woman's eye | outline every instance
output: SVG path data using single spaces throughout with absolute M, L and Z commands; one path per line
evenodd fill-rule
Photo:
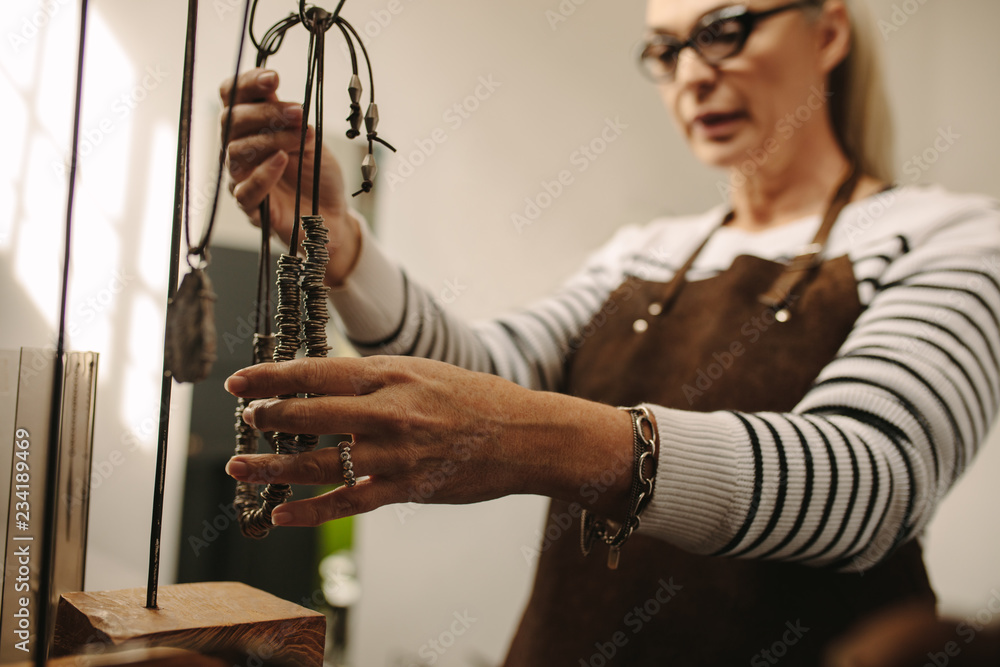
M 664 47 L 657 57 L 663 63 L 669 65 L 675 63 L 678 57 L 679 50 L 675 47 Z
M 742 36 L 743 28 L 739 22 L 731 20 L 717 21 L 706 28 L 702 33 L 708 33 L 714 41 L 719 41 L 729 43 L 737 42 Z

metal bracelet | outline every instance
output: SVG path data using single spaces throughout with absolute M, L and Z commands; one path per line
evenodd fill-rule
M 608 561 L 608 569 L 617 569 L 620 555 L 620 549 L 640 523 L 640 514 L 648 504 L 652 496 L 655 481 L 657 454 L 656 433 L 649 410 L 645 406 L 619 408 L 630 413 L 632 419 L 634 455 L 632 480 L 625 519 L 620 523 L 596 518 L 585 509 L 581 515 L 581 550 L 584 556 L 588 555 L 594 543 L 598 538 L 610 546 Z

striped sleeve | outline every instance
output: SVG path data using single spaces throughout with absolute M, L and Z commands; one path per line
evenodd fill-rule
M 532 389 L 559 390 L 563 385 L 565 360 L 573 342 L 623 278 L 619 254 L 635 243 L 628 240 L 640 232 L 637 227 L 626 227 L 621 230 L 554 294 L 527 307 L 498 318 L 469 325 L 448 313 L 429 291 L 408 278 L 406 273 L 384 258 L 370 239 L 366 239 L 364 253 L 355 271 L 355 285 L 331 293 L 331 299 L 345 325 L 347 335 L 355 349 L 362 355 L 388 354 L 417 356 L 447 362 L 470 370 L 495 374 Z
M 898 237 L 900 251 L 896 258 L 882 258 L 878 275 L 858 276 L 861 288 L 874 288 L 863 312 L 836 357 L 820 374 L 811 389 L 790 413 L 688 412 L 653 406 L 661 444 L 655 496 L 643 516 L 642 530 L 695 552 L 730 557 L 785 560 L 852 571 L 868 569 L 924 529 L 942 497 L 971 462 L 995 417 L 1000 389 L 1000 210 L 996 206 L 967 210 L 918 233 Z

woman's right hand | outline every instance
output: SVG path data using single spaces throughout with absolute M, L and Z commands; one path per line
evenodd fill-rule
M 259 205 L 270 194 L 270 219 L 272 230 L 288 246 L 294 221 L 295 195 L 303 117 L 301 104 L 280 101 L 277 96 L 278 76 L 274 71 L 257 68 L 240 74 L 236 80 L 237 87 L 230 138 L 227 148 L 227 166 L 230 177 L 230 189 L 240 208 L 259 226 Z M 313 196 L 318 196 L 319 211 L 329 229 L 330 263 L 327 270 L 327 284 L 339 285 L 353 266 L 360 248 L 360 225 L 348 212 L 341 168 L 333 157 L 324 147 L 319 192 L 313 193 L 313 169 L 315 153 L 314 128 L 310 126 L 307 131 L 306 148 L 303 155 L 302 214 L 310 214 Z M 220 95 L 224 105 L 229 103 L 232 80 L 227 80 L 220 86 Z M 224 108 L 220 120 L 223 130 L 228 109 Z

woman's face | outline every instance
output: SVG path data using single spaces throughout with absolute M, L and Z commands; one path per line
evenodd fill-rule
M 826 15 L 837 0 L 827 0 L 820 18 L 798 7 L 758 20 L 740 52 L 712 66 L 691 48 L 681 50 L 673 80 L 659 83 L 661 94 L 678 127 L 696 155 L 705 164 L 720 167 L 733 167 L 752 159 L 760 166 L 762 160 L 792 155 L 808 147 L 810 136 L 828 122 L 827 96 L 824 92 L 828 72 L 846 55 L 847 43 L 842 44 L 841 53 L 833 53 L 838 37 Z M 665 34 L 682 41 L 689 39 L 692 29 L 708 15 L 737 3 L 720 0 L 648 0 L 647 24 L 650 35 Z M 747 0 L 741 4 L 753 11 L 764 11 L 788 4 L 788 0 Z

